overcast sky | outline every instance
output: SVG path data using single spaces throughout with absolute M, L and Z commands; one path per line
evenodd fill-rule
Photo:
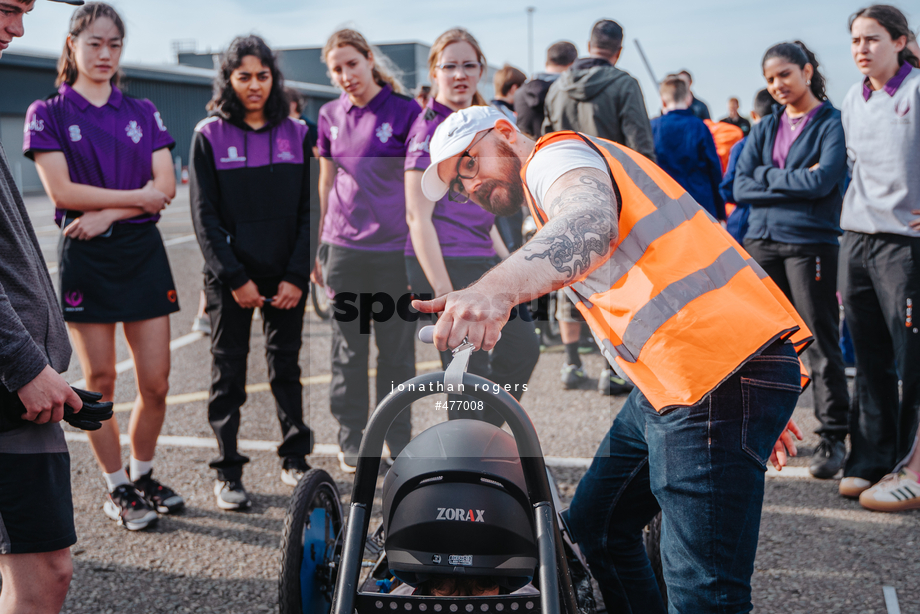
M 684 67 L 693 73 L 695 94 L 708 103 L 715 118 L 724 116 L 726 99 L 734 94 L 742 100 L 742 113 L 748 113 L 754 93 L 764 85 L 759 63 L 764 51 L 773 43 L 802 39 L 816 54 L 827 79 L 830 98 L 838 107 L 849 87 L 861 78 L 850 57 L 847 18 L 852 12 L 868 3 L 864 0 L 775 0 L 768 2 L 737 0 L 634 0 L 630 1 L 538 0 L 471 0 L 451 3 L 428 0 L 357 0 L 349 2 L 304 0 L 112 0 L 127 23 L 125 61 L 133 63 L 174 63 L 172 40 L 189 39 L 197 41 L 198 50 L 220 50 L 236 35 L 254 32 L 264 37 L 272 47 L 321 46 L 329 35 L 342 25 L 357 28 L 372 42 L 420 41 L 430 45 L 441 32 L 453 26 L 464 26 L 478 38 L 491 65 L 509 62 L 528 72 L 527 6 L 534 6 L 534 67 L 541 69 L 547 46 L 559 40 L 571 40 L 584 55 L 590 27 L 597 18 L 615 18 L 625 29 L 624 51 L 618 66 L 638 78 L 648 103 L 655 99 L 655 87 L 635 47 L 639 39 L 658 78 Z M 12 45 L 11 51 L 31 49 L 58 53 L 62 47 L 71 10 L 67 5 L 39 1 L 26 20 L 26 35 Z M 920 1 L 893 0 L 907 15 L 914 30 L 920 25 Z

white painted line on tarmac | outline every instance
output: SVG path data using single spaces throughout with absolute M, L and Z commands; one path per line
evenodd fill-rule
M 209 390 L 168 396 L 166 400 L 166 406 L 178 405 L 200 401 L 206 401 L 209 397 Z M 329 383 L 331 379 L 331 374 L 324 374 L 300 379 L 303 386 Z M 440 361 L 416 362 L 416 368 L 421 371 L 440 369 L 441 365 Z M 253 393 L 270 391 L 270 383 L 260 383 L 246 386 L 245 390 L 249 394 Z M 124 412 L 131 411 L 134 405 L 133 401 L 115 404 L 113 408 L 115 412 Z M 376 377 L 376 369 L 369 369 L 368 376 Z M 130 361 L 123 361 L 129 364 L 125 371 L 134 364 Z M 201 333 L 192 333 L 192 335 L 201 335 Z M 78 388 L 82 386 L 74 384 Z M 177 339 L 175 343 L 181 340 Z
M 550 467 L 567 468 L 583 468 L 587 469 L 590 465 L 593 459 L 572 457 L 551 457 L 545 457 L 545 464 Z
M 164 241 L 163 243 L 165 247 L 168 247 L 196 240 L 196 235 L 190 234 L 191 235 L 186 235 Z
M 814 479 L 811 475 L 807 467 L 784 467 L 781 471 L 777 471 L 771 464 L 766 473 L 766 477 L 771 478 L 804 479 Z
M 171 341 L 169 345 L 171 352 L 191 344 L 199 340 L 204 337 L 203 333 L 197 332 L 193 332 Z M 120 374 L 130 370 L 134 367 L 133 359 L 129 359 L 116 364 L 116 373 Z M 78 388 L 84 388 L 86 384 L 85 378 L 73 383 L 72 386 Z M 133 407 L 133 402 L 129 404 Z
M 157 444 L 163 446 L 169 446 L 187 448 L 217 449 L 218 445 L 215 439 L 185 436 L 159 436 Z M 248 451 L 275 451 L 281 442 L 250 440 L 244 440 L 238 441 L 238 449 Z M 324 456 L 336 456 L 339 450 L 339 446 L 330 444 L 316 444 L 314 450 L 313 455 Z M 87 433 L 66 431 L 65 438 L 68 442 L 88 443 L 89 439 Z M 122 446 L 130 446 L 130 437 L 126 434 L 120 434 L 120 442 Z
M 200 448 L 217 449 L 217 443 L 215 439 L 189 436 L 165 436 L 161 435 L 158 439 L 158 445 L 188 448 Z M 589 467 L 593 459 L 589 458 L 548 456 L 544 458 L 546 466 L 561 468 L 585 468 Z M 258 440 L 244 440 L 238 441 L 238 449 L 246 451 L 275 451 L 281 442 Z M 315 444 L 312 456 L 336 456 L 341 448 L 335 444 Z M 89 442 L 87 433 L 66 431 L 65 438 L 68 442 Z M 125 434 L 120 434 L 121 446 L 130 446 L 129 436 Z
M 888 614 L 901 614 L 901 613 L 895 588 L 890 586 L 883 586 L 883 593 Z

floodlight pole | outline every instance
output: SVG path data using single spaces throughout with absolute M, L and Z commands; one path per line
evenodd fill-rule
M 531 6 L 526 8 L 528 19 L 528 73 L 532 76 L 534 71 L 533 62 L 533 14 L 536 8 Z
M 655 83 L 656 87 L 660 85 L 660 83 L 656 77 L 638 39 L 634 39 L 635 43 L 637 47 L 642 60 L 653 82 Z

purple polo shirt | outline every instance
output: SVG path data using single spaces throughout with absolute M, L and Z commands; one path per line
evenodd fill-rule
M 143 188 L 152 178 L 152 157 L 154 152 L 164 148 L 172 148 L 175 144 L 155 106 L 149 100 L 127 97 L 117 88 L 113 87 L 109 100 L 101 107 L 95 107 L 66 83 L 60 86 L 58 95 L 50 99 L 36 101 L 28 109 L 25 122 L 23 153 L 34 160 L 34 153 L 45 151 L 62 151 L 66 159 L 71 182 L 114 190 L 130 190 Z M 122 222 L 139 223 L 159 220 L 159 215 L 143 214 Z M 60 225 L 66 211 L 57 208 L 54 221 Z
M 793 129 L 787 114 L 789 110 L 785 110 L 781 116 L 773 147 L 772 158 L 774 166 L 779 169 L 784 169 L 786 160 L 788 156 L 791 146 L 814 116 L 824 105 L 824 102 L 813 109 L 794 124 L 795 129 Z
M 889 96 L 893 96 L 897 91 L 904 80 L 910 74 L 912 67 L 909 63 L 905 61 L 901 65 L 899 69 L 894 76 L 887 81 L 883 89 Z M 863 94 L 864 100 L 868 101 L 874 91 L 871 87 L 869 78 L 867 76 L 863 82 Z
M 489 233 L 495 221 L 495 216 L 470 201 L 462 204 L 451 202 L 446 195 L 436 203 L 432 215 L 432 220 L 437 234 L 443 257 L 491 257 L 496 255 L 492 241 Z M 409 132 L 409 142 L 404 170 L 417 170 L 424 171 L 430 164 L 429 145 L 436 128 L 454 111 L 430 97 L 425 109 L 414 122 Z M 410 235 L 406 243 L 405 254 L 412 257 L 416 256 Z
M 409 130 L 421 109 L 414 99 L 396 94 L 388 84 L 364 107 L 355 107 L 345 93 L 322 107 L 319 114 L 317 144 L 320 156 L 334 161 L 337 167 L 333 185 L 328 200 L 321 241 L 342 247 L 368 251 L 403 251 L 408 233 L 405 209 L 405 193 L 403 169 Z

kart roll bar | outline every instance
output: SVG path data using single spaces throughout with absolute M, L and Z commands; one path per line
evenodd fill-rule
M 520 403 L 504 389 L 494 392 L 495 384 L 477 375 L 462 373 L 463 394 L 483 401 L 500 414 L 510 427 L 516 443 L 534 516 L 539 560 L 538 573 L 542 614 L 578 614 L 575 598 L 556 515 L 540 442 L 532 422 Z M 368 531 L 385 435 L 399 413 L 416 401 L 435 394 L 439 383 L 444 383 L 446 372 L 419 375 L 405 383 L 405 390 L 395 389 L 382 400 L 370 418 L 361 443 L 350 508 L 345 529 L 345 538 L 339 576 L 332 606 L 332 614 L 353 614 L 365 539 Z M 560 597 L 565 608 L 560 610 Z M 462 356 L 456 355 L 455 362 Z

